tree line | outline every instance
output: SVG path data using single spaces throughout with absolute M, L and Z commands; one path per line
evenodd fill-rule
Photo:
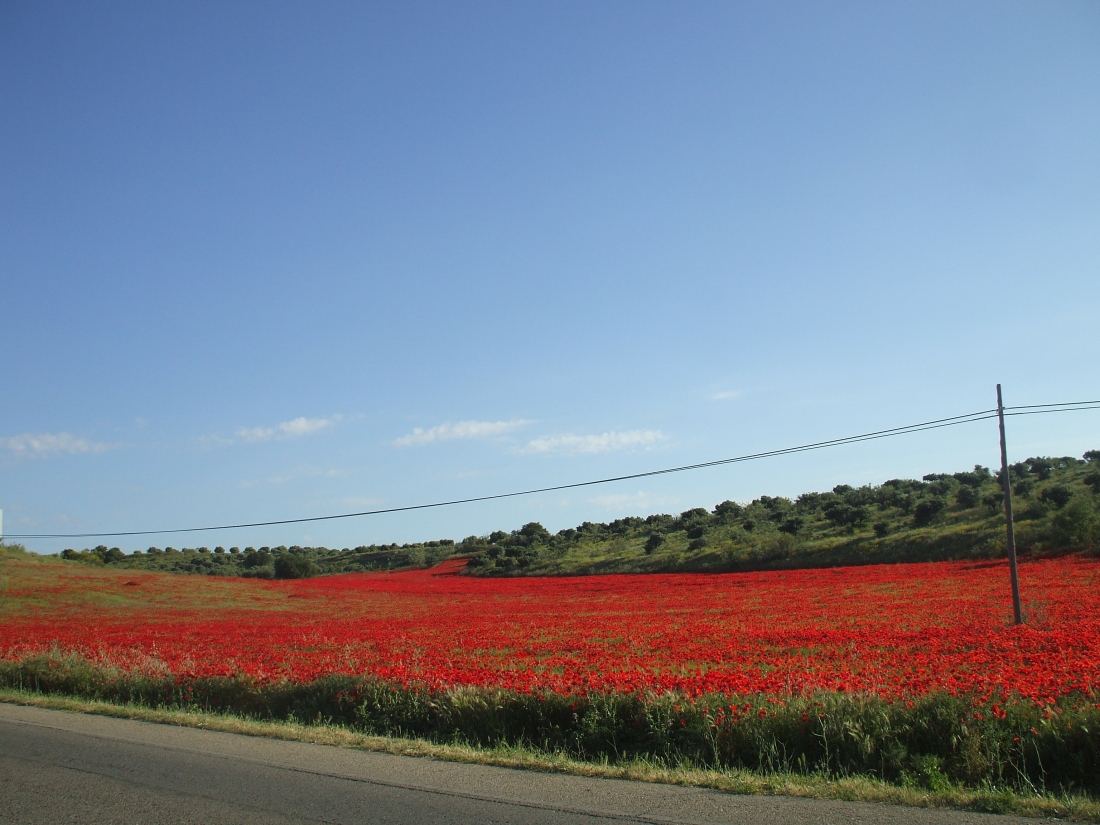
M 977 465 L 969 471 L 926 475 L 921 479 L 891 479 L 879 485 L 838 485 L 828 492 L 807 492 L 795 498 L 763 496 L 744 504 L 726 499 L 711 509 L 693 508 L 676 515 L 629 516 L 606 523 L 590 521 L 553 533 L 535 521 L 516 529 L 461 539 L 339 548 L 291 546 L 162 548 L 154 546 L 131 554 L 103 545 L 83 550 L 65 549 L 61 558 L 90 564 L 197 574 L 289 579 L 336 573 L 428 567 L 454 556 L 470 556 L 468 571 L 476 576 L 686 570 L 734 570 L 998 556 L 1003 549 L 1003 486 L 1000 474 Z M 1090 450 L 1081 457 L 1032 457 L 1009 467 L 1009 480 L 1016 506 L 1017 541 L 1024 554 L 1073 550 L 1095 551 L 1100 543 L 1100 450 Z

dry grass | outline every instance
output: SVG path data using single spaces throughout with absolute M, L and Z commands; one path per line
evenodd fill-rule
M 584 762 L 564 756 L 542 754 L 515 747 L 478 748 L 362 734 L 344 727 L 283 722 L 255 721 L 232 715 L 121 705 L 0 688 L 0 702 L 293 741 L 463 763 L 488 765 L 592 777 L 615 778 L 713 789 L 734 794 L 777 795 L 990 812 L 1035 817 L 1056 817 L 1075 821 L 1100 822 L 1100 802 L 1085 797 L 1040 795 L 1024 796 L 1004 791 L 955 790 L 935 792 L 913 787 L 901 787 L 862 777 L 838 779 L 787 774 L 757 774 L 741 770 L 720 771 L 665 767 L 644 761 L 618 764 Z

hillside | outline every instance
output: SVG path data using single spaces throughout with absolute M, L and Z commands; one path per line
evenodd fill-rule
M 332 549 L 323 547 L 157 548 L 131 554 L 105 546 L 60 554 L 63 559 L 78 563 L 212 575 L 294 578 L 323 574 L 430 566 L 452 556 L 471 556 L 468 571 L 475 575 L 576 575 L 597 573 L 750 570 L 998 557 L 1004 553 L 1003 497 L 997 477 L 981 466 L 968 471 L 927 475 L 921 480 L 896 479 L 857 488 L 842 484 L 827 492 L 808 492 L 794 499 L 763 496 L 747 504 L 725 501 L 710 510 L 697 508 L 675 515 L 662 514 L 618 519 L 607 524 L 590 522 L 552 534 L 539 524 L 464 539 Z M 1033 457 L 1010 467 L 1019 550 L 1023 555 L 1096 550 L 1100 545 L 1100 450 L 1091 450 L 1082 459 Z

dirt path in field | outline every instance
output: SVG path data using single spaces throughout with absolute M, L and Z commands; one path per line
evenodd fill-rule
M 484 823 L 738 823 L 799 825 L 809 823 L 944 825 L 1023 823 L 1030 820 L 950 811 L 780 797 L 735 796 L 707 790 L 468 765 L 11 705 L 0 703 L 0 821 L 7 823 L 257 823 L 261 822 Z

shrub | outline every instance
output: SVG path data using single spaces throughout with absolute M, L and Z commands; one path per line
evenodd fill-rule
M 270 554 L 266 551 L 260 552 L 253 551 L 249 553 L 247 549 L 242 563 L 243 567 L 250 569 L 266 566 L 270 562 L 271 558 Z
M 1073 496 L 1073 492 L 1068 487 L 1059 484 L 1046 488 L 1039 496 L 1041 500 L 1059 509 L 1065 506 Z
M 778 529 L 783 532 L 793 535 L 797 534 L 804 527 L 804 520 L 798 516 L 792 516 L 785 519 Z
M 1072 501 L 1055 515 L 1053 519 L 1053 526 L 1070 544 L 1089 547 L 1094 546 L 1100 541 L 1100 516 L 1090 502 L 1081 497 L 1074 497 Z
M 961 486 L 956 493 L 955 499 L 959 506 L 966 509 L 972 508 L 978 505 L 981 500 L 981 495 L 977 487 L 970 486 Z
M 913 523 L 917 526 L 924 526 L 930 524 L 947 506 L 946 501 L 942 498 L 937 496 L 933 496 L 922 499 L 918 502 L 914 510 Z
M 743 508 L 735 502 L 727 500 L 717 505 L 714 509 L 714 513 L 723 523 L 728 523 L 740 517 L 743 512 Z
M 856 526 L 863 523 L 869 514 L 864 506 L 854 506 L 842 501 L 831 501 L 822 509 L 826 518 L 839 528 L 845 528 L 849 532 L 853 532 Z
M 276 556 L 274 564 L 274 573 L 276 578 L 283 579 L 298 579 L 311 577 L 317 574 L 317 569 L 311 560 L 305 557 L 287 553 Z

